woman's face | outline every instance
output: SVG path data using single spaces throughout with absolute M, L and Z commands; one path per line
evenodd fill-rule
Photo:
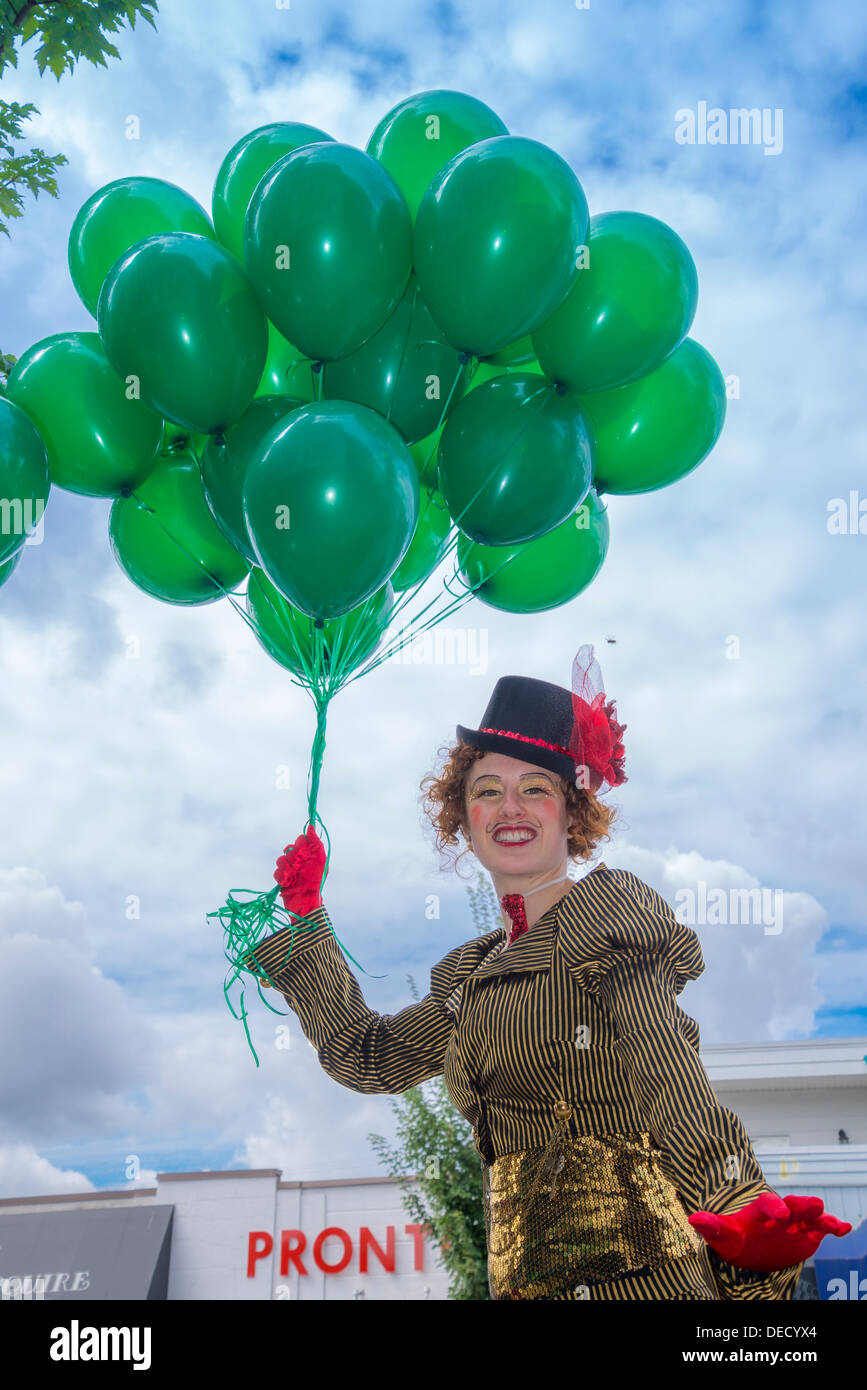
M 559 777 L 533 764 L 491 751 L 472 764 L 465 777 L 464 788 L 465 819 L 475 854 L 485 868 L 494 875 L 532 875 L 555 870 L 563 865 L 567 852 L 568 821 L 565 797 Z

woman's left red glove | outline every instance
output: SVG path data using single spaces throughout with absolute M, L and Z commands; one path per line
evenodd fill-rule
M 278 859 L 274 877 L 281 888 L 281 896 L 285 907 L 295 915 L 304 916 L 322 905 L 321 893 L 323 873 L 327 857 L 325 848 L 311 824 L 304 835 L 299 835 L 294 843 L 286 846 L 283 854 Z
M 823 1200 L 817 1196 L 786 1195 L 782 1198 L 774 1192 L 764 1192 L 735 1214 L 722 1215 L 701 1211 L 689 1215 L 688 1220 L 720 1257 L 733 1265 L 753 1271 L 770 1272 L 797 1265 L 812 1256 L 827 1234 L 842 1236 L 851 1231 L 852 1225 L 824 1212 Z

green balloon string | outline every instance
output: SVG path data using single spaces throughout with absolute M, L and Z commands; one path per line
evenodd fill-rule
M 278 885 L 267 892 L 257 894 L 252 890 L 232 889 L 221 908 L 206 914 L 206 918 L 218 918 L 224 930 L 224 952 L 230 968 L 223 986 L 224 998 L 234 1018 L 242 1020 L 247 1041 L 257 1066 L 259 1061 L 250 1033 L 244 1001 L 245 993 L 242 983 L 239 1005 L 241 1013 L 236 1013 L 230 998 L 230 990 L 244 974 L 253 975 L 260 998 L 273 1013 L 285 1014 L 269 1005 L 262 993 L 262 978 L 279 991 L 279 984 L 266 969 L 255 962 L 254 949 L 275 932 L 291 927 L 288 948 L 277 968 L 282 969 L 290 959 L 297 932 L 313 930 L 320 924 L 310 920 L 310 915 L 295 914 L 279 901 L 281 891 Z M 320 692 L 315 697 L 317 709 L 317 726 L 312 749 L 308 783 L 308 817 L 303 833 L 312 825 L 320 826 L 326 849 L 326 857 L 320 888 L 321 893 L 328 875 L 331 856 L 331 844 L 327 829 L 316 808 L 321 771 L 326 745 L 325 734 L 327 711 L 331 696 Z M 339 948 L 358 969 L 371 978 L 387 978 L 367 971 L 342 942 L 328 919 L 331 931 Z

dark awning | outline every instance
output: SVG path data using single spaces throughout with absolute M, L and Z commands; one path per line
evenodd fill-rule
M 0 1214 L 0 1298 L 40 1297 L 35 1278 L 45 1276 L 44 1300 L 161 1300 L 167 1298 L 172 1211 L 171 1205 L 139 1206 Z

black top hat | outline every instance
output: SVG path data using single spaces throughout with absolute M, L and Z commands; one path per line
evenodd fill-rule
M 538 679 L 520 676 L 505 676 L 498 679 L 478 729 L 456 726 L 457 739 L 488 751 L 500 752 L 520 760 L 532 763 L 562 776 L 568 782 L 576 783 L 576 762 L 569 749 L 574 720 L 572 694 L 570 690 Z

